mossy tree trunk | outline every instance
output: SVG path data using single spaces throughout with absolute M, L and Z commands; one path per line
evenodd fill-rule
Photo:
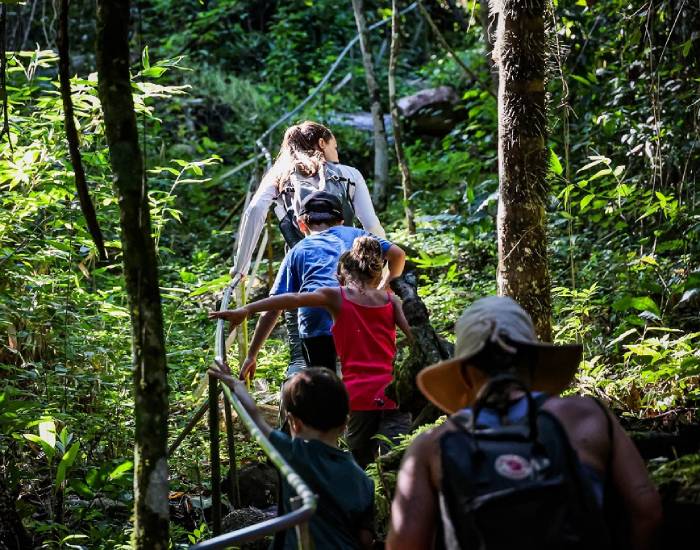
M 168 477 L 166 453 L 167 437 L 168 391 L 160 293 L 155 247 L 151 234 L 151 222 L 130 79 L 128 38 L 129 20 L 129 0 L 97 0 L 97 44 L 98 90 L 104 116 L 105 130 L 120 209 L 120 222 L 124 269 L 132 326 L 135 405 L 134 529 L 132 543 L 135 549 L 166 550 L 168 546 Z
M 492 3 L 492 11 L 498 15 L 497 37 L 494 52 L 494 59 L 499 69 L 498 107 L 499 111 L 499 200 L 497 224 L 499 262 L 497 276 L 499 294 L 514 297 L 532 317 L 539 337 L 545 341 L 551 340 L 551 304 L 545 220 L 545 203 L 548 191 L 547 174 L 549 155 L 546 143 L 545 66 L 545 16 L 546 0 L 501 0 Z
M 373 125 L 373 131 L 375 155 L 374 160 L 374 177 L 372 197 L 375 208 L 381 211 L 386 210 L 387 196 L 388 170 L 388 146 L 383 111 L 381 104 L 380 90 L 376 80 L 369 39 L 369 35 L 363 9 L 363 0 L 352 0 L 353 9 L 359 36 L 363 63 L 369 96 Z

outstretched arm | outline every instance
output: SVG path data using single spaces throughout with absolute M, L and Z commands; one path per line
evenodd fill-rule
M 287 310 L 302 307 L 325 307 L 333 314 L 337 313 L 339 306 L 339 300 L 335 299 L 338 294 L 337 289 L 329 288 L 322 288 L 313 292 L 299 293 L 287 293 L 262 299 L 234 310 L 216 311 L 209 312 L 209 319 L 224 319 L 229 321 L 232 328 L 241 324 L 246 318 L 255 313 Z
M 388 271 L 383 276 L 378 289 L 388 289 L 390 282 L 401 275 L 403 271 L 405 263 L 405 253 L 401 248 L 396 245 L 392 244 L 390 248 L 387 250 L 386 255 L 388 266 Z
M 252 397 L 248 392 L 244 383 L 235 379 L 231 376 L 229 367 L 218 361 L 216 363 L 219 368 L 217 369 L 212 368 L 208 370 L 209 374 L 217 378 L 229 387 L 239 400 L 241 404 L 250 415 L 253 421 L 262 432 L 265 437 L 269 436 L 273 429 L 265 420 L 259 409 L 257 407 Z

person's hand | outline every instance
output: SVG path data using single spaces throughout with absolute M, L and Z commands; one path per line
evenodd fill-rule
M 207 373 L 220 380 L 229 387 L 236 396 L 237 396 L 241 403 L 251 415 L 255 414 L 257 410 L 254 400 L 247 390 L 245 383 L 231 376 L 229 366 L 218 360 L 214 360 L 218 368 L 210 368 Z
M 239 375 L 239 380 L 251 380 L 254 378 L 257 366 L 257 362 L 256 357 L 247 356 L 241 367 Z
M 243 281 L 246 277 L 247 276 L 240 272 L 236 266 L 234 266 L 230 268 L 229 273 L 230 277 L 233 278 L 237 275 L 241 275 L 241 281 Z
M 230 331 L 244 322 L 248 315 L 248 311 L 244 307 L 233 310 L 217 311 L 211 311 L 207 314 L 209 319 L 223 319 L 229 321 Z

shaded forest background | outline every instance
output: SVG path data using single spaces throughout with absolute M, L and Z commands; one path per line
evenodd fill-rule
M 696 183 L 700 160 L 700 5 L 682 0 L 651 0 L 644 2 L 560 0 L 549 11 L 549 101 L 550 193 L 547 207 L 555 342 L 580 341 L 586 354 L 577 382 L 578 388 L 608 401 L 631 430 L 672 433 L 696 422 L 700 393 L 700 215 Z M 0 478 L 36 544 L 52 548 L 128 548 L 132 495 L 133 405 L 129 315 L 122 271 L 119 220 L 97 92 L 94 3 L 73 3 L 69 19 L 73 97 L 84 166 L 109 258 L 101 262 L 80 211 L 64 130 L 57 61 L 58 2 L 38 1 L 6 6 L 8 130 L 0 145 Z M 206 367 L 212 361 L 212 326 L 205 317 L 229 279 L 235 233 L 247 189 L 261 179 L 263 158 L 232 175 L 230 170 L 259 153 L 255 140 L 276 120 L 306 98 L 357 31 L 350 1 L 150 1 L 133 3 L 131 47 L 133 87 L 160 271 L 169 376 L 171 440 L 204 396 Z M 489 16 L 481 2 L 425 2 L 432 18 L 469 72 L 455 62 L 417 9 L 405 14 L 397 83 L 399 98 L 446 84 L 454 89 L 456 101 L 406 117 L 404 143 L 415 190 L 409 201 L 416 215 L 416 234 L 406 230 L 398 166 L 390 161 L 388 205 L 379 215 L 391 239 L 407 247 L 420 275 L 420 291 L 438 332 L 449 340 L 455 319 L 467 303 L 496 289 L 497 114 L 490 60 Z M 328 124 L 338 137 L 341 161 L 358 167 L 372 185 L 372 131 L 347 125 L 348 115 L 370 110 L 359 46 L 342 60 L 326 87 L 289 122 L 314 119 Z M 202 512 L 209 494 L 206 432 L 202 426 L 170 457 L 171 537 L 176 546 L 208 536 Z M 677 493 L 700 486 L 699 455 L 674 452 L 649 464 L 657 480 Z M 283 376 L 287 351 L 281 331 L 260 354 L 256 392 L 272 400 Z M 273 228 L 270 249 L 249 289 L 253 296 L 263 295 L 283 255 L 283 243 Z M 369 35 L 385 113 L 389 30 L 385 27 Z M 364 1 L 368 24 L 390 16 L 389 3 Z M 241 438 L 237 456 L 242 465 L 258 458 L 255 446 Z M 266 146 L 275 154 L 285 123 L 270 135 Z

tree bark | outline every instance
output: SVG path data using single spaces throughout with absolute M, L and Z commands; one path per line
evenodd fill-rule
M 402 301 L 402 308 L 413 335 L 413 341 L 410 345 L 410 350 L 405 359 L 396 365 L 394 379 L 387 389 L 387 395 L 399 404 L 401 411 L 412 413 L 415 425 L 432 421 L 439 416 L 439 411 L 432 406 L 416 387 L 416 374 L 425 367 L 453 356 L 453 345 L 438 336 L 431 324 L 428 310 L 418 294 L 418 282 L 419 278 L 415 264 L 411 262 L 407 262 L 402 275 L 391 283 L 392 289 Z
M 480 0 L 479 11 L 480 22 L 481 22 L 486 58 L 489 65 L 492 83 L 492 91 L 496 94 L 498 90 L 499 83 L 498 72 L 498 68 L 493 60 L 494 36 L 494 29 L 497 25 L 497 13 L 490 14 L 488 0 Z
M 545 341 L 551 340 L 551 311 L 550 280 L 547 258 L 547 241 L 545 221 L 545 203 L 548 191 L 546 176 L 549 158 L 546 139 L 545 74 L 545 0 L 531 0 L 525 3 L 518 0 L 501 0 L 498 9 L 498 24 L 494 58 L 499 68 L 499 91 L 498 96 L 499 118 L 499 200 L 497 224 L 499 262 L 497 276 L 499 294 L 513 297 L 531 315 L 539 338 Z
M 90 197 L 80 151 L 78 135 L 75 123 L 70 80 L 70 64 L 68 22 L 69 0 L 61 0 L 59 16 L 58 46 L 59 54 L 59 73 L 60 87 L 64 110 L 64 122 L 69 152 L 74 171 L 76 188 L 81 208 L 90 234 L 98 252 L 101 261 L 107 261 L 107 254 L 105 249 L 103 236 L 97 218 L 93 203 Z
M 408 231 L 411 234 L 415 234 L 415 227 L 414 214 L 410 204 L 412 189 L 411 175 L 404 154 L 402 142 L 402 127 L 396 98 L 395 74 L 400 42 L 399 12 L 396 0 L 392 0 L 392 14 L 391 37 L 390 55 L 388 75 L 388 90 L 396 155 L 401 174 L 404 206 Z
M 376 79 L 369 40 L 369 35 L 363 11 L 363 0 L 352 0 L 353 9 L 358 32 L 369 97 L 373 123 L 373 132 L 375 156 L 374 161 L 374 181 L 372 197 L 375 208 L 380 211 L 385 211 L 387 203 L 388 164 L 388 147 L 379 87 Z
M 7 6 L 4 4 L 0 4 L 0 99 L 2 103 L 2 125 L 0 128 L 0 141 L 6 134 L 10 151 L 12 153 L 13 149 L 8 117 L 8 111 L 9 107 L 6 86 L 6 20 Z
M 151 236 L 151 224 L 144 170 L 140 149 L 130 80 L 128 39 L 129 21 L 129 0 L 97 0 L 97 38 L 96 45 L 99 97 L 101 101 L 113 175 L 120 208 L 120 222 L 124 269 L 132 325 L 135 407 L 134 528 L 131 545 L 137 549 L 164 550 L 168 549 L 168 476 L 166 452 L 167 436 L 168 391 L 161 305 L 155 245 Z

